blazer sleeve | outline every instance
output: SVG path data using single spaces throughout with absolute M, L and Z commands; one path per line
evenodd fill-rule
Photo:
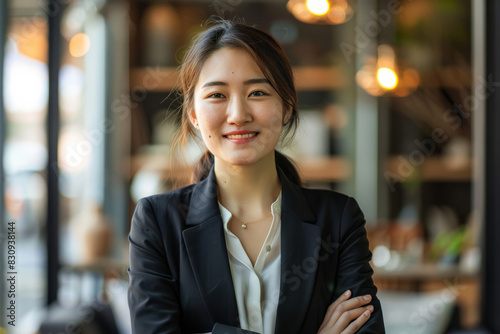
M 365 228 L 365 218 L 355 199 L 351 197 L 347 199 L 342 218 L 339 245 L 339 266 L 337 272 L 336 286 L 334 296 L 332 303 L 344 292 L 350 288 L 353 297 L 369 294 L 373 297 L 370 304 L 374 306 L 374 310 L 371 315 L 369 320 L 363 325 L 357 333 L 385 333 L 383 317 L 380 302 L 376 295 L 377 289 L 372 280 L 373 270 L 369 262 L 371 260 L 372 254 L 370 250 Z
M 130 261 L 128 271 L 129 277 L 128 302 L 131 319 L 132 332 L 140 334 L 159 333 L 166 334 L 181 333 L 179 322 L 180 310 L 178 282 L 171 272 L 155 214 L 152 206 L 148 198 L 143 198 L 137 204 L 131 223 L 131 229 L 129 235 L 129 253 Z

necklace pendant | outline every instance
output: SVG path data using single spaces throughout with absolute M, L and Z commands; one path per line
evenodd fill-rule
M 247 227 L 246 223 L 243 223 L 242 226 L 243 229 L 246 229 Z

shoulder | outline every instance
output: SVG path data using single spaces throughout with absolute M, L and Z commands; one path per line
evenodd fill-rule
M 351 197 L 343 193 L 328 189 L 312 188 L 300 187 L 300 189 L 310 204 L 323 205 L 333 205 L 336 207 L 344 207 L 351 198 Z
M 180 200 L 185 197 L 190 196 L 196 184 L 192 184 L 169 192 L 152 195 L 142 198 L 141 201 L 145 201 L 144 200 L 153 204 L 170 202 L 171 201 Z
M 300 187 L 300 188 L 312 210 L 319 216 L 326 217 L 341 222 L 342 225 L 349 225 L 354 221 L 364 220 L 364 216 L 355 198 L 343 193 L 332 190 Z
M 161 213 L 163 211 L 168 211 L 168 208 L 178 205 L 182 203 L 189 203 L 190 198 L 195 184 L 192 184 L 187 186 L 174 190 L 164 193 L 156 194 L 144 197 L 139 200 L 136 205 L 136 210 L 141 209 L 148 209 L 152 210 L 157 213 Z
M 175 245 L 175 240 L 180 240 L 180 234 L 185 227 L 184 220 L 189 204 L 190 197 L 195 184 L 164 193 L 147 196 L 142 198 L 137 202 L 131 222 L 131 235 L 135 235 L 136 240 L 140 236 L 153 235 L 160 240 L 169 240 L 172 245 Z

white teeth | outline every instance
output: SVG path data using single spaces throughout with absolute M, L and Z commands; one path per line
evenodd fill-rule
M 248 133 L 250 134 L 238 135 L 228 135 L 225 137 L 229 138 L 233 138 L 231 139 L 238 138 L 247 138 L 252 137 L 256 135 L 256 133 Z

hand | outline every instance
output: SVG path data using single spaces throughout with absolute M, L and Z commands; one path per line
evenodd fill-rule
M 318 331 L 318 334 L 348 334 L 355 333 L 369 318 L 374 309 L 372 305 L 363 306 L 371 301 L 371 295 L 360 296 L 349 300 L 352 291 L 348 290 L 343 294 L 337 300 L 328 307 L 325 317 Z

